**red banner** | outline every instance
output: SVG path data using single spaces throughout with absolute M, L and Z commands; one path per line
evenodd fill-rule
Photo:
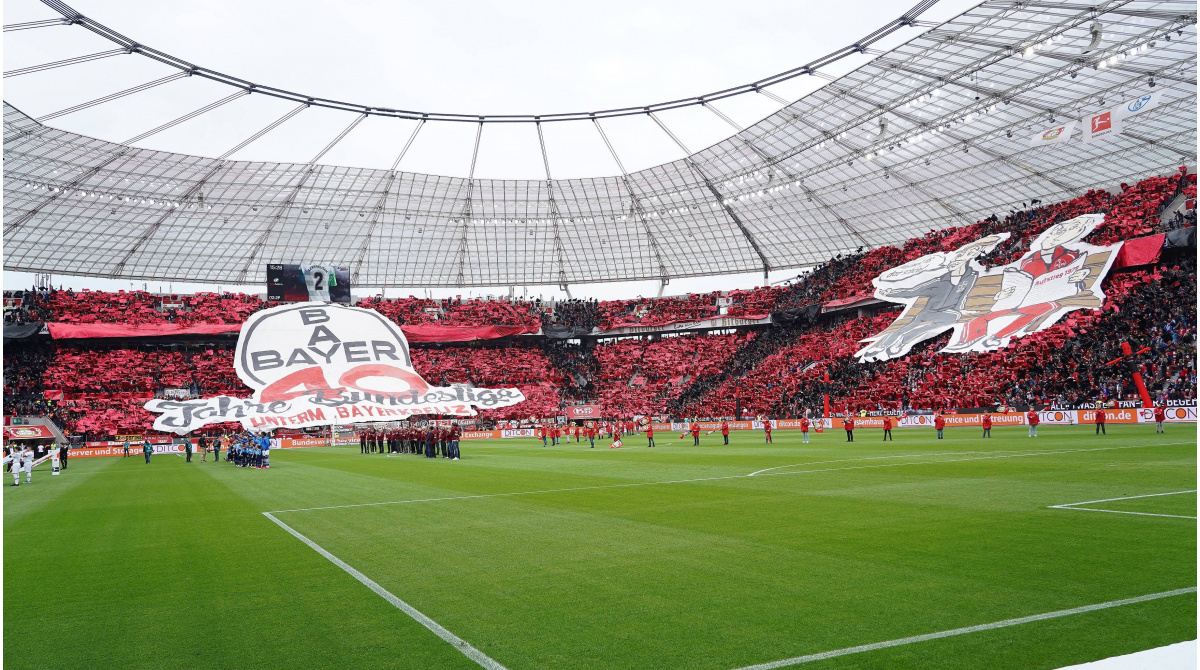
M 62 323 L 47 323 L 52 338 L 59 339 L 87 338 L 140 337 L 156 337 L 189 334 L 215 334 L 237 332 L 241 329 L 240 324 L 200 324 L 190 325 L 166 324 L 151 324 L 131 325 L 119 323 L 98 323 L 84 324 Z
M 242 324 L 196 324 L 192 325 L 156 324 L 129 325 L 118 323 L 97 323 L 85 324 L 63 323 L 47 323 L 48 328 L 52 337 L 56 339 L 133 337 L 157 337 L 178 335 L 236 333 L 240 331 Z M 410 342 L 460 342 L 493 339 L 524 334 L 536 334 L 541 329 L 535 326 L 450 326 L 431 324 L 412 324 L 400 326 L 406 337 Z
M 494 339 L 516 335 L 529 334 L 536 334 L 541 329 L 536 326 L 447 326 L 431 324 L 413 324 L 400 326 L 402 331 L 409 342 L 459 342 Z
M 1114 269 L 1118 268 L 1156 263 L 1160 257 L 1166 235 L 1162 234 L 1148 236 L 1136 238 L 1125 241 L 1114 263 Z

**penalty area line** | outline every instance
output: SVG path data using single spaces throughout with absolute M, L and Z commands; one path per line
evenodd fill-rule
M 1124 606 L 1182 595 L 1196 593 L 1197 587 L 1188 587 L 1179 589 L 1050 612 L 960 628 L 850 647 L 738 668 L 737 670 L 769 670 L 820 661 L 832 658 L 951 637 L 986 631 Z
M 507 670 L 504 666 L 454 634 L 424 614 L 390 592 L 368 577 L 274 516 L 269 512 L 262 512 L 266 517 L 357 580 L 378 595 L 429 630 L 480 666 L 489 670 Z
M 1086 507 L 1083 506 L 1109 502 L 1156 497 L 1196 493 L 1197 489 L 1189 490 L 1151 494 L 1129 496 L 1048 506 L 1049 509 L 1058 509 L 1108 513 L 1171 518 L 1197 519 L 1196 516 L 1179 515 L 1160 513 L 1151 513 Z

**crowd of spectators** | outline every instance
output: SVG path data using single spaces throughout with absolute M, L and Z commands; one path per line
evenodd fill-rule
M 628 338 L 597 346 L 594 352 L 600 371 L 597 383 L 597 402 L 614 416 L 625 417 L 665 413 L 669 403 L 679 395 L 693 378 L 718 372 L 735 352 L 754 338 L 755 332 L 714 335 L 692 335 L 656 338 Z
M 617 300 L 600 303 L 601 321 L 601 330 L 607 330 L 628 326 L 657 326 L 710 319 L 719 315 L 719 309 L 715 301 L 721 292 L 653 299 L 641 298 L 630 300 Z
M 115 293 L 85 289 L 81 291 L 51 289 L 41 304 L 49 311 L 48 321 L 82 324 L 95 323 L 123 323 L 132 325 L 153 324 L 240 324 L 257 311 L 278 305 L 279 303 L 263 301 L 256 296 L 240 293 L 217 293 L 203 292 L 192 295 L 163 295 L 140 291 L 119 291 Z
M 559 383 L 564 376 L 553 365 L 543 350 L 538 346 L 516 346 L 493 348 L 453 347 L 436 349 L 430 348 L 414 348 L 410 350 L 414 369 L 429 383 L 441 386 L 456 383 L 472 383 L 478 386 L 507 386 L 519 384 L 534 384 L 544 382 Z
M 424 379 L 432 384 L 470 383 L 480 387 L 515 387 L 525 395 L 527 401 L 511 407 L 482 411 L 481 415 L 496 420 L 536 416 L 556 416 L 562 408 L 562 400 L 558 390 L 566 376 L 554 366 L 543 349 L 535 346 L 514 345 L 500 348 L 453 347 L 441 349 L 415 348 L 410 351 L 414 368 Z
M 602 315 L 600 309 L 600 302 L 594 299 L 569 299 L 556 302 L 554 305 L 543 310 L 542 317 L 543 327 L 550 326 L 563 326 L 586 333 L 590 333 L 602 325 Z
M 357 301 L 356 306 L 374 309 L 397 324 L 433 324 L 459 326 L 503 325 L 536 328 L 541 324 L 541 304 L 503 298 L 485 299 L 475 298 L 464 300 L 460 297 L 452 299 L 436 299 L 411 297 L 391 299 L 375 296 Z
M 1138 363 L 1156 399 L 1194 400 L 1196 384 L 1195 259 L 1177 257 L 1154 266 L 1112 273 L 1104 285 L 1108 297 L 1102 309 L 1073 312 L 1056 325 L 989 354 L 940 354 L 949 335 L 918 345 L 904 358 L 865 365 L 852 358 L 862 339 L 882 330 L 896 316 L 896 305 L 877 306 L 870 312 L 845 311 L 817 319 L 820 306 L 834 300 L 852 301 L 873 291 L 869 280 L 886 269 L 932 252 L 951 250 L 991 233 L 1008 232 L 1013 236 L 981 261 L 987 266 L 1010 262 L 1026 252 L 1031 241 L 1053 223 L 1094 211 L 1107 212 L 1106 222 L 1087 241 L 1100 244 L 1196 224 L 1194 210 L 1158 221 L 1165 205 L 1178 195 L 1195 198 L 1195 176 L 1182 173 L 1121 186 L 1120 192 L 1092 191 L 1071 200 L 986 219 L 970 226 L 934 231 L 901 245 L 840 255 L 783 286 L 651 300 L 557 302 L 498 300 L 365 299 L 359 302 L 402 324 L 565 326 L 582 331 L 696 321 L 720 315 L 747 316 L 776 313 L 776 324 L 752 333 L 623 339 L 601 344 L 579 339 L 493 345 L 411 349 L 415 369 L 433 384 L 469 382 L 481 387 L 516 386 L 528 397 L 524 404 L 481 413 L 487 422 L 556 415 L 569 403 L 598 402 L 614 415 L 659 414 L 714 416 L 794 415 L 804 410 L 819 410 L 823 394 L 831 395 L 835 410 L 928 408 L 1089 402 L 1101 396 L 1131 400 L 1136 394 L 1126 367 L 1115 363 L 1124 340 L 1140 351 Z M 53 415 L 67 431 L 91 436 L 144 432 L 154 419 L 141 407 L 146 396 L 181 387 L 190 395 L 249 394 L 233 371 L 229 346 L 109 347 L 85 342 L 63 347 L 34 338 L 7 346 L 4 358 L 5 413 Z M 45 289 L 6 293 L 5 322 L 240 323 L 256 311 L 274 305 L 249 295 L 232 293 L 165 296 L 139 291 L 113 293 Z
M 34 288 L 34 289 L 11 291 L 4 291 L 4 323 L 16 325 L 49 321 L 53 319 L 53 314 L 44 304 L 52 290 L 48 288 Z
M 551 339 L 543 342 L 542 347 L 553 364 L 566 377 L 559 388 L 564 403 L 581 404 L 593 401 L 596 394 L 595 380 L 600 376 L 600 364 L 594 355 L 595 347 L 594 342 L 589 340 L 573 340 Z
M 36 340 L 14 346 L 6 346 L 3 358 L 3 407 L 5 415 L 38 415 L 46 413 L 51 404 L 43 399 L 42 376 L 53 356 L 53 348 L 48 342 Z

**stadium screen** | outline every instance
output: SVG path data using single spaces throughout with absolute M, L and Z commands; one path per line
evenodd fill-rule
M 267 300 L 272 301 L 317 301 L 351 303 L 349 267 L 345 265 L 296 264 L 267 264 Z

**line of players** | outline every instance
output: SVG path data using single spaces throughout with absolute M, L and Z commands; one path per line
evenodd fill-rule
M 432 425 L 422 428 L 399 428 L 388 430 L 369 429 L 359 432 L 361 454 L 389 453 L 404 454 L 422 454 L 428 458 L 442 457 L 457 461 L 460 456 L 459 446 L 462 433 L 461 427 L 457 425 L 445 426 Z
M 565 425 L 559 424 L 538 425 L 534 430 L 535 438 L 543 440 L 543 447 L 560 445 L 564 437 L 568 443 L 573 432 L 576 444 L 586 439 L 590 448 L 595 448 L 595 438 L 607 436 L 616 445 L 625 436 L 644 432 L 649 440 L 647 447 L 655 446 L 653 438 L 653 425 L 644 419 L 641 423 L 630 420 L 614 420 L 600 423 L 589 421 L 584 424 Z
M 245 432 L 227 436 L 227 456 L 226 461 L 238 467 L 269 468 L 270 437 L 263 435 L 258 435 Z

